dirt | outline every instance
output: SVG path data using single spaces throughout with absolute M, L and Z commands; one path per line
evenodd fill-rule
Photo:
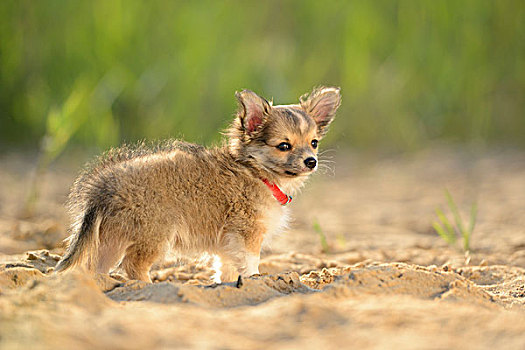
M 494 151 L 479 153 L 441 149 L 402 156 L 376 157 L 338 150 L 328 171 L 319 171 L 292 204 L 294 220 L 289 231 L 276 238 L 271 249 L 263 253 L 259 275 L 229 283 L 215 284 L 211 281 L 210 259 L 169 258 L 155 266 L 152 272 L 153 284 L 129 280 L 119 271 L 106 275 L 91 276 L 80 270 L 55 276 L 52 270 L 63 251 L 61 240 L 66 236 L 67 216 L 62 203 L 84 157 L 73 157 L 54 164 L 45 177 L 40 180 L 41 195 L 34 216 L 21 218 L 21 206 L 26 195 L 34 159 L 26 155 L 14 154 L 0 156 L 0 343 L 1 349 L 34 348 L 74 349 L 95 348 L 135 349 L 154 348 L 229 348 L 235 349 L 300 348 L 345 348 L 432 349 L 525 348 L 525 154 L 515 151 Z M 456 246 L 448 246 L 431 228 L 437 206 L 447 212 L 445 188 L 454 196 L 464 221 L 468 221 L 470 205 L 477 202 L 478 214 L 469 252 L 464 252 L 459 241 Z

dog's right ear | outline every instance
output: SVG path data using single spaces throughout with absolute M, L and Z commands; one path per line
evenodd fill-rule
M 245 132 L 250 135 L 259 130 L 264 125 L 271 110 L 271 104 L 263 98 L 249 90 L 242 90 L 244 91 L 234 93 L 239 103 L 239 109 L 238 116 L 240 119 L 241 125 Z

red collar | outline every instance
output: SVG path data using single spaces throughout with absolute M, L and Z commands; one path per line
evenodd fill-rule
M 271 190 L 274 197 L 280 204 L 284 206 L 292 201 L 292 196 L 289 196 L 282 192 L 278 186 L 274 183 L 270 183 L 267 179 L 261 179 L 267 187 Z

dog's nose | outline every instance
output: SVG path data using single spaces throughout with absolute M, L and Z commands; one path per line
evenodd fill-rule
M 306 166 L 307 167 L 311 169 L 315 168 L 315 167 L 317 163 L 316 159 L 312 157 L 310 157 L 306 159 L 305 158 L 304 162 Z

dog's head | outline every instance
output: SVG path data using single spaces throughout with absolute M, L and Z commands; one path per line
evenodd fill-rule
M 235 93 L 239 103 L 239 109 L 235 120 L 229 131 L 230 141 L 230 149 L 235 156 L 259 170 L 267 173 L 273 178 L 281 182 L 285 182 L 295 179 L 305 178 L 317 169 L 318 159 L 317 160 L 318 143 L 326 133 L 341 102 L 340 89 L 332 87 L 315 88 L 310 94 L 302 96 L 299 104 L 274 106 L 268 101 L 249 90 L 245 90 Z

